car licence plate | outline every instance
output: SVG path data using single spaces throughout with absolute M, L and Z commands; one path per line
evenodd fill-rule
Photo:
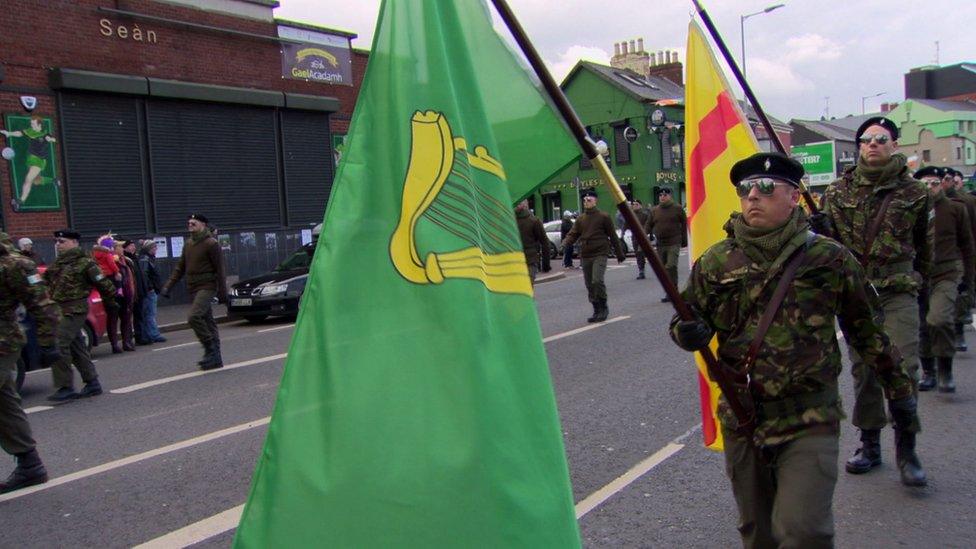
M 252 299 L 248 298 L 246 299 L 231 299 L 231 306 L 239 307 L 242 306 L 252 306 Z

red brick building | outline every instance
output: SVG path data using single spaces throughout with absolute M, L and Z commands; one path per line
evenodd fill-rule
M 0 197 L 3 229 L 15 237 L 30 236 L 40 243 L 43 254 L 52 229 L 73 225 L 88 240 L 109 229 L 123 236 L 181 235 L 189 212 L 201 212 L 234 240 L 222 242 L 246 275 L 248 247 L 271 251 L 322 220 L 335 169 L 334 147 L 346 132 L 369 56 L 349 45 L 354 34 L 274 18 L 275 0 L 13 0 L 0 15 L 0 127 L 10 134 L 0 139 L 5 160 L 0 160 Z

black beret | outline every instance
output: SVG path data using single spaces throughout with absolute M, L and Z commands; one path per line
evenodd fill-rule
M 583 197 L 592 197 L 596 198 L 598 196 L 596 192 L 591 190 L 589 191 L 584 192 Z
M 963 177 L 962 173 L 952 168 L 945 168 L 946 175 L 954 177 L 956 176 Z
M 64 238 L 76 240 L 80 240 L 82 236 L 78 232 L 72 229 L 68 228 L 64 228 L 53 232 L 54 238 Z
M 658 193 L 661 194 L 672 194 L 672 190 L 671 189 L 666 187 L 663 187 L 659 189 Z
M 862 135 L 869 127 L 877 125 L 883 127 L 889 131 L 893 140 L 897 140 L 899 137 L 899 131 L 897 125 L 889 119 L 880 116 L 878 117 L 872 117 L 866 120 L 858 129 L 855 136 L 855 141 L 859 142 Z
M 933 177 L 943 178 L 946 173 L 946 169 L 941 167 L 933 166 L 926 166 L 916 171 L 913 175 L 914 178 L 919 180 L 925 177 Z
M 188 216 L 188 220 L 196 220 L 201 222 L 205 224 L 207 224 L 209 221 L 207 217 L 201 214 L 191 214 Z
M 743 180 L 756 177 L 771 177 L 791 183 L 798 188 L 804 173 L 804 167 L 795 160 L 779 153 L 769 153 L 761 152 L 739 161 L 734 164 L 730 172 L 730 179 L 733 185 L 737 185 Z

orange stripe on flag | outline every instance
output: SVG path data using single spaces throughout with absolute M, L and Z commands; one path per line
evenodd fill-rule
M 735 103 L 730 99 L 728 90 L 723 90 L 717 97 L 717 105 L 698 123 L 699 133 L 699 141 L 695 146 L 689 158 L 688 181 L 689 218 L 693 218 L 706 198 L 707 194 L 704 173 L 705 168 L 723 153 L 728 147 L 727 132 L 742 122 Z

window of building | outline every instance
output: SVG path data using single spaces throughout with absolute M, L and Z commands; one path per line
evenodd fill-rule
M 626 139 L 624 135 L 624 131 L 627 127 L 626 122 L 613 126 L 614 151 L 617 165 L 631 164 L 630 144 Z
M 956 159 L 958 160 L 962 158 L 962 149 L 961 147 L 957 147 L 956 150 Z
M 931 155 L 930 150 L 923 150 L 922 153 L 922 160 L 926 162 L 930 162 L 931 160 Z
M 972 133 L 974 132 L 974 128 L 976 128 L 976 122 L 972 121 L 967 121 L 967 127 L 968 133 Z
M 584 170 L 593 169 L 592 164 L 585 154 L 581 154 L 579 162 L 579 169 Z M 592 137 L 592 131 L 591 127 L 586 127 L 587 136 L 588 135 Z M 593 140 L 596 141 L 596 139 Z

